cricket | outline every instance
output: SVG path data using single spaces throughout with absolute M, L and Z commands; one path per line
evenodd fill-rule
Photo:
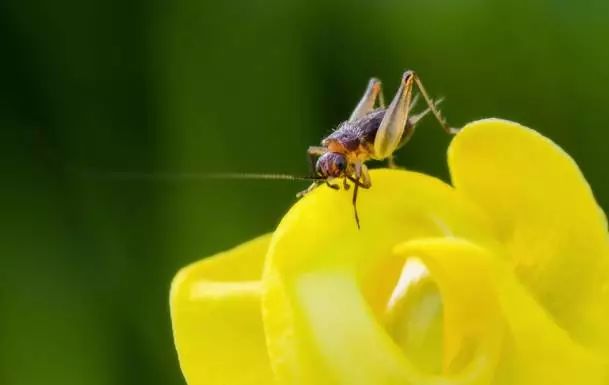
M 435 101 L 429 96 L 417 74 L 409 69 L 403 73 L 399 87 L 389 106 L 385 106 L 381 81 L 375 78 L 370 79 L 363 95 L 348 120 L 343 122 L 329 135 L 323 138 L 320 146 L 310 146 L 307 151 L 312 176 L 299 176 L 280 174 L 225 173 L 211 174 L 189 173 L 185 174 L 165 173 L 110 173 L 105 176 L 114 179 L 165 180 L 170 181 L 204 179 L 259 179 L 312 181 L 311 186 L 297 194 L 297 198 L 301 198 L 319 186 L 325 184 L 331 188 L 338 190 L 342 188 L 348 190 L 353 186 L 352 202 L 356 226 L 360 230 L 360 221 L 357 208 L 358 189 L 369 189 L 373 185 L 365 162 L 372 160 L 387 161 L 389 168 L 396 168 L 394 153 L 405 145 L 413 134 L 417 123 L 430 112 L 447 134 L 456 134 L 458 130 L 449 126 L 438 108 L 442 98 Z M 428 108 L 416 114 L 411 113 L 421 96 Z
M 381 82 L 375 78 L 370 79 L 364 94 L 347 121 L 343 122 L 329 135 L 321 140 L 321 146 L 310 146 L 307 151 L 312 168 L 315 174 L 315 181 L 305 190 L 299 193 L 296 197 L 302 197 L 323 183 L 334 189 L 350 189 L 350 183 L 354 185 L 352 200 L 356 225 L 361 228 L 357 208 L 358 188 L 369 189 L 372 185 L 366 162 L 370 160 L 387 160 L 389 167 L 395 168 L 394 153 L 406 144 L 414 132 L 416 124 L 426 115 L 431 112 L 447 134 L 455 134 L 459 130 L 448 126 L 438 107 L 442 99 L 435 102 L 430 98 L 421 81 L 414 71 L 407 70 L 402 76 L 401 82 L 396 94 L 387 108 L 385 106 Z M 417 114 L 410 113 L 421 95 L 427 105 L 427 109 Z M 414 86 L 418 92 L 413 98 Z

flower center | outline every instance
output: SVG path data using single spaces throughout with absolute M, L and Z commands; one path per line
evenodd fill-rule
M 388 299 L 384 319 L 385 327 L 388 333 L 401 348 L 409 359 L 422 370 L 428 373 L 438 373 L 442 371 L 443 312 L 442 299 L 437 286 L 433 280 L 424 264 L 418 258 L 409 258 L 404 264 L 393 291 Z

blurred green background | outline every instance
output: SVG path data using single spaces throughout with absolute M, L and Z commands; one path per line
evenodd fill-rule
M 88 0 L 4 1 L 0 7 L 0 155 L 2 225 L 0 239 L 0 385 L 63 384 L 183 384 L 171 338 L 167 301 L 170 279 L 181 266 L 273 229 L 305 184 L 276 181 L 178 181 L 106 180 L 94 177 L 109 172 L 259 172 L 303 174 L 308 171 L 305 150 L 349 115 L 370 76 L 383 78 L 388 98 L 392 96 L 404 68 L 417 69 L 431 94 L 447 96 L 442 110 L 454 126 L 489 115 L 515 120 L 541 131 L 565 148 L 580 164 L 603 208 L 609 207 L 609 144 L 609 1 L 524 0 L 312 1 L 255 0 L 211 1 L 206 0 L 150 1 Z M 399 164 L 446 178 L 445 151 L 448 139 L 430 118 L 421 125 L 412 142 L 398 156 Z

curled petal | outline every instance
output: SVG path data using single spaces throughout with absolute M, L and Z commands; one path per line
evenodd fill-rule
M 404 353 L 384 327 L 380 309 L 384 310 L 389 294 L 385 288 L 394 286 L 399 271 L 393 271 L 404 259 L 393 253 L 393 247 L 403 241 L 423 237 L 460 236 L 486 243 L 491 242 L 487 232 L 488 224 L 484 215 L 447 185 L 431 177 L 404 171 L 377 170 L 372 173 L 373 189 L 362 191 L 359 202 L 361 230 L 357 231 L 348 193 L 319 188 L 296 204 L 284 218 L 275 233 L 269 249 L 264 277 L 263 316 L 271 361 L 280 384 L 374 384 L 378 385 L 401 384 L 423 384 L 448 379 L 420 370 Z
M 172 282 L 171 309 L 175 341 L 183 373 L 190 385 L 216 384 L 347 385 L 378 385 L 589 384 L 609 384 L 609 242 L 606 221 L 576 163 L 556 145 L 535 132 L 512 122 L 490 119 L 467 124 L 452 141 L 448 156 L 454 187 L 422 174 L 395 170 L 372 170 L 373 189 L 360 191 L 358 203 L 362 229 L 356 229 L 350 192 L 334 191 L 322 186 L 298 202 L 285 217 L 275 232 L 183 269 Z M 416 282 L 408 266 L 414 261 L 423 269 Z
M 454 374 L 465 384 L 491 383 L 500 357 L 505 326 L 501 317 L 501 310 L 493 280 L 492 261 L 493 256 L 484 249 L 470 242 L 455 238 L 433 238 L 431 239 L 419 239 L 402 243 L 395 248 L 396 253 L 406 259 L 412 257 L 419 258 L 428 269 L 431 277 L 437 283 L 442 300 L 443 308 L 444 373 Z
M 607 384 L 609 367 L 607 359 L 593 350 L 584 348 L 572 339 L 567 332 L 558 326 L 541 305 L 527 292 L 506 261 L 502 261 L 487 250 L 464 240 L 440 238 L 408 242 L 399 246 L 396 251 L 405 256 L 417 255 L 429 268 L 431 275 L 435 277 L 442 291 L 445 314 L 445 340 L 448 352 L 464 349 L 463 342 L 479 340 L 478 359 L 488 358 L 495 364 L 498 358 L 496 348 L 497 334 L 504 330 L 506 334 L 501 360 L 501 368 L 495 378 L 496 382 L 524 385 L 551 384 Z M 504 329 L 498 327 L 500 321 L 504 324 Z
M 449 148 L 448 157 L 453 183 L 457 190 L 484 209 L 492 220 L 492 227 L 498 239 L 507 248 L 507 254 L 518 276 L 535 297 L 564 328 L 583 344 L 609 352 L 609 329 L 606 325 L 609 319 L 609 242 L 606 219 L 594 198 L 590 188 L 574 161 L 558 146 L 538 133 L 516 123 L 495 119 L 487 119 L 468 124 L 454 139 Z
M 186 267 L 179 272 L 172 283 L 170 302 L 174 338 L 182 371 L 189 385 L 262 385 L 274 383 L 266 349 L 260 311 L 260 299 L 261 287 L 260 278 L 263 261 L 270 239 L 270 235 L 266 235 L 242 245 L 234 249 L 203 260 Z

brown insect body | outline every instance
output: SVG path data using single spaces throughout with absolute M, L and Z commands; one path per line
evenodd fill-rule
M 407 142 L 412 135 L 419 120 L 431 112 L 447 133 L 453 134 L 459 131 L 448 126 L 437 107 L 441 100 L 435 102 L 429 97 L 417 75 L 412 71 L 407 71 L 402 76 L 401 83 L 391 103 L 385 107 L 380 81 L 372 77 L 363 96 L 349 118 L 338 126 L 332 133 L 323 139 L 320 146 L 310 146 L 307 151 L 315 175 L 303 177 L 283 174 L 252 174 L 236 173 L 202 174 L 191 173 L 175 174 L 109 173 L 103 177 L 126 179 L 159 180 L 196 180 L 201 178 L 240 179 L 302 180 L 314 182 L 307 188 L 296 196 L 301 197 L 321 184 L 325 184 L 334 189 L 340 189 L 340 185 L 335 183 L 336 179 L 342 179 L 342 187 L 347 190 L 353 187 L 353 196 L 352 201 L 356 223 L 359 229 L 359 219 L 356 204 L 359 188 L 369 189 L 372 185 L 366 164 L 370 159 L 381 160 L 387 159 L 389 167 L 395 167 L 393 160 L 393 153 Z M 415 105 L 418 96 L 422 96 L 429 108 L 415 115 L 411 115 L 411 109 Z M 417 86 L 418 94 L 412 99 L 413 86 Z
M 379 108 L 352 122 L 346 121 L 340 124 L 337 129 L 321 141 L 322 145 L 327 148 L 329 152 L 336 152 L 343 153 L 351 162 L 360 161 L 366 161 L 375 158 L 374 153 L 374 144 L 377 132 L 385 115 L 386 108 Z M 411 118 L 407 123 L 401 138 L 399 147 L 404 144 L 411 135 L 414 128 Z
M 379 160 L 389 159 L 389 167 L 394 167 L 393 153 L 405 144 L 411 136 L 418 121 L 431 111 L 447 133 L 454 133 L 458 131 L 448 126 L 437 108 L 440 101 L 434 103 L 424 89 L 420 80 L 414 72 L 406 71 L 402 77 L 402 82 L 391 104 L 385 109 L 380 81 L 374 78 L 370 80 L 364 95 L 348 120 L 340 124 L 336 130 L 322 140 L 321 146 L 313 146 L 307 151 L 312 162 L 316 156 L 315 173 L 320 180 L 316 181 L 306 190 L 300 193 L 299 196 L 306 194 L 321 183 L 325 183 L 333 189 L 339 189 L 340 185 L 332 183 L 334 179 L 342 178 L 344 190 L 354 185 L 353 203 L 356 222 L 359 229 L 359 221 L 356 206 L 358 188 L 371 188 L 371 182 L 365 162 L 372 159 Z M 414 84 L 429 106 L 426 110 L 413 116 L 409 113 L 417 100 L 411 98 Z M 380 107 L 374 108 L 378 100 Z

